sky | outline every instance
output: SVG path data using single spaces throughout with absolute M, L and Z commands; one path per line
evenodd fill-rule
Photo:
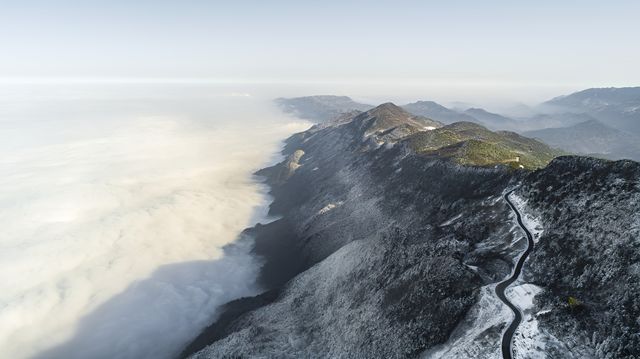
M 8 1 L 0 0 L 0 80 L 9 81 L 63 79 L 85 80 L 94 79 L 117 81 L 136 79 L 178 81 L 312 83 L 355 83 L 367 86 L 424 82 L 465 86 L 562 86 L 566 87 L 629 86 L 640 84 L 640 48 L 637 43 L 640 2 L 634 1 L 395 1 L 254 1 L 250 0 L 222 1 L 113 0 L 109 1 Z

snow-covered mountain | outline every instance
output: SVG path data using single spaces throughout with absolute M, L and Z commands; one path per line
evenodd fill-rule
M 254 254 L 264 260 L 260 280 L 265 293 L 227 303 L 217 320 L 185 349 L 183 356 L 197 358 L 241 357 L 316 358 L 499 358 L 502 333 L 511 320 L 509 309 L 496 298 L 495 285 L 510 274 L 527 241 L 502 195 L 514 188 L 513 198 L 535 238 L 536 245 L 519 278 L 506 295 L 522 310 L 524 318 L 512 342 L 516 358 L 549 357 L 576 358 L 635 358 L 640 356 L 639 338 L 640 292 L 640 224 L 637 217 L 640 212 L 640 164 L 630 161 L 615 162 L 572 156 L 557 157 L 548 146 L 509 132 L 493 132 L 472 122 L 425 126 L 426 119 L 418 118 L 392 104 L 385 104 L 361 114 L 316 126 L 287 139 L 284 162 L 258 172 L 271 186 L 274 199 L 270 212 L 280 219 L 246 230 L 254 239 Z M 534 172 L 517 166 L 525 155 L 538 160 L 529 162 Z

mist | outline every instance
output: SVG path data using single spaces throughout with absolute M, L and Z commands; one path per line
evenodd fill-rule
M 276 158 L 283 138 L 310 125 L 280 114 L 266 97 L 256 97 L 247 89 L 233 89 L 211 86 L 27 85 L 10 85 L 0 88 L 0 224 L 3 228 L 0 237 L 0 345 L 2 357 L 95 358 L 171 357 L 216 316 L 216 307 L 235 298 L 259 293 L 255 279 L 261 263 L 250 254 L 251 239 L 238 239 L 241 231 L 257 221 L 265 221 L 269 199 L 265 188 L 250 174 Z

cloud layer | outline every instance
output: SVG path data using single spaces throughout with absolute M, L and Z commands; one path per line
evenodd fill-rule
M 215 307 L 231 299 L 255 293 L 254 278 L 260 264 L 248 255 L 247 242 L 223 254 L 222 247 L 236 239 L 241 230 L 265 213 L 265 189 L 250 178 L 250 174 L 276 152 L 281 138 L 305 125 L 280 116 L 261 101 L 250 96 L 226 96 L 206 87 L 181 91 L 179 96 L 149 88 L 130 95 L 116 91 L 94 93 L 83 90 L 63 98 L 22 97 L 7 101 L 0 116 L 0 133 L 10 135 L 0 149 L 0 283 L 0 345 L 2 357 L 27 358 L 47 350 L 59 357 L 121 357 L 170 356 L 213 317 Z

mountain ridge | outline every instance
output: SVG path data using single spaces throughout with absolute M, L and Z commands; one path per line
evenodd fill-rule
M 493 358 L 500 353 L 501 332 L 510 319 L 487 306 L 493 285 L 507 276 L 524 247 L 509 206 L 500 198 L 510 189 L 521 199 L 519 210 L 525 218 L 537 217 L 544 229 L 535 238 L 542 246 L 523 266 L 523 283 L 539 288 L 532 305 L 533 313 L 553 313 L 535 315 L 537 335 L 556 339 L 541 346 L 535 337 L 515 335 L 513 345 L 531 355 L 574 358 L 589 356 L 608 358 L 632 358 L 638 354 L 633 334 L 638 324 L 624 320 L 640 314 L 640 286 L 628 284 L 640 282 L 640 271 L 623 272 L 639 253 L 638 230 L 630 224 L 640 209 L 640 164 L 630 161 L 615 162 L 565 155 L 552 159 L 546 167 L 534 171 L 513 169 L 504 165 L 479 166 L 459 163 L 442 156 L 427 156 L 406 144 L 414 136 L 433 136 L 435 150 L 498 141 L 532 145 L 538 142 L 507 131 L 493 132 L 475 123 L 461 122 L 414 133 L 402 138 L 383 139 L 379 135 L 403 124 L 407 115 L 388 104 L 365 115 L 359 114 L 331 125 L 323 124 L 290 137 L 286 142 L 283 162 L 257 172 L 269 182 L 274 199 L 269 213 L 279 217 L 276 221 L 247 230 L 255 239 L 254 253 L 265 261 L 259 281 L 266 291 L 262 295 L 228 303 L 220 317 L 182 356 L 199 359 L 266 356 L 292 358 L 309 356 L 414 358 L 439 345 L 457 358 Z M 624 283 L 608 282 L 593 285 L 592 276 L 601 282 L 607 267 L 623 274 Z M 593 272 L 572 258 L 587 260 L 590 246 L 600 245 Z M 607 215 L 610 206 L 619 206 L 602 232 L 587 223 Z M 474 319 L 489 318 L 478 332 L 465 330 Z M 378 136 L 382 143 L 371 144 L 361 136 L 373 127 L 368 137 Z M 619 223 L 633 232 L 618 241 Z M 582 310 L 573 309 L 572 295 L 580 298 Z M 624 256 L 609 255 L 608 248 L 614 248 Z M 391 117 L 376 124 L 376 115 Z M 458 137 L 443 140 L 438 132 Z M 580 253 L 571 252 L 571 246 L 581 249 Z M 608 292 L 617 293 L 606 302 Z M 567 202 L 557 210 L 554 204 Z M 606 310 L 593 310 L 604 304 Z M 580 240 L 594 243 L 579 245 Z
M 541 106 L 544 108 L 548 108 L 553 111 L 564 110 L 580 113 L 585 113 L 599 120 L 607 125 L 621 130 L 625 130 L 640 135 L 640 87 L 632 87 L 616 88 L 612 87 L 610 88 L 592 88 L 557 97 L 545 102 Z
M 452 110 L 433 101 L 420 100 L 416 102 L 403 105 L 402 108 L 413 114 L 430 118 L 433 118 L 443 123 L 448 124 L 455 122 L 465 121 L 472 122 L 478 122 L 478 120 L 468 115 Z
M 538 138 L 554 147 L 575 153 L 581 154 L 598 156 L 613 159 L 620 159 L 624 158 L 637 160 L 640 159 L 640 137 L 610 127 L 597 120 L 593 119 L 572 126 L 556 128 L 549 128 L 540 130 L 523 132 L 524 135 L 534 138 Z

